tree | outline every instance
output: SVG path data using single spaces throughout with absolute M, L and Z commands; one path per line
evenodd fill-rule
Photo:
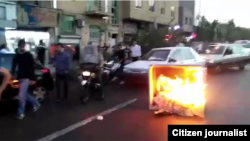
M 218 20 L 214 20 L 214 21 L 210 23 L 207 19 L 203 16 L 200 21 L 199 26 L 195 28 L 197 29 L 195 31 L 197 35 L 197 40 L 202 41 L 221 41 L 225 40 L 233 42 L 233 41 L 243 39 L 250 39 L 250 30 L 246 28 L 236 26 L 233 19 L 230 20 L 226 23 L 219 23 L 219 21 Z

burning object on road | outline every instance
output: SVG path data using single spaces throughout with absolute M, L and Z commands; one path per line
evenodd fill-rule
M 149 94 L 149 106 L 150 110 L 156 110 L 155 114 L 164 113 L 177 114 L 183 116 L 188 116 L 190 117 L 195 116 L 204 117 L 204 109 L 206 101 L 205 102 L 206 72 L 206 68 L 199 66 L 171 66 L 151 66 L 149 73 L 149 84 L 150 89 Z

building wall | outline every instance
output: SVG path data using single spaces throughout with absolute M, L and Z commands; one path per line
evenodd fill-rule
M 195 1 L 180 1 L 179 4 L 180 5 L 179 8 L 179 24 L 182 25 L 184 31 L 192 32 L 193 31 L 195 11 Z M 187 20 L 185 19 L 188 19 L 188 22 L 186 22 Z
M 18 1 L 19 4 L 23 3 L 33 5 L 37 5 L 37 3 L 40 7 L 53 8 L 53 1 L 52 0 L 50 1 L 42 1 L 34 0 L 32 1 Z
M 193 17 L 194 18 L 193 12 L 189 9 L 184 7 L 179 7 L 180 14 L 179 15 L 179 23 L 183 29 L 184 31 L 191 32 L 193 31 L 194 21 Z
M 135 1 L 123 1 L 123 4 L 125 8 L 123 10 L 123 18 L 128 19 L 133 19 L 150 22 L 153 22 L 153 19 L 156 18 L 157 23 L 162 24 L 168 24 L 171 20 L 171 7 L 174 7 L 175 9 L 175 18 L 172 23 L 176 23 L 178 20 L 178 11 L 179 3 L 176 1 L 155 1 L 155 5 L 156 9 L 155 12 L 153 12 L 149 11 L 150 6 L 148 1 L 142 1 L 142 7 L 140 8 L 136 8 L 135 3 Z M 165 10 L 164 14 L 161 14 L 161 8 L 164 8 Z
M 120 30 L 120 25 L 114 25 L 107 23 L 100 17 L 88 16 L 84 14 L 87 10 L 87 1 L 58 1 L 57 6 L 58 9 L 62 9 L 63 13 L 66 14 L 70 15 L 74 15 L 76 19 L 81 19 L 85 21 L 85 25 L 82 29 L 78 28 L 76 30 L 76 34 L 81 36 L 82 37 L 81 42 L 81 47 L 83 47 L 87 45 L 90 40 L 90 35 L 91 31 L 90 27 L 93 26 L 101 26 L 108 30 L 106 32 L 101 34 L 101 41 L 94 41 L 93 43 L 97 45 L 100 43 L 102 45 L 105 43 L 109 43 L 111 37 L 108 35 L 115 34 L 121 34 L 119 30 Z M 108 1 L 108 8 L 109 6 L 108 12 L 111 13 L 111 2 L 113 1 Z M 121 41 L 121 36 L 118 36 L 117 41 Z M 103 2 L 102 5 L 104 5 L 104 1 L 101 2 Z

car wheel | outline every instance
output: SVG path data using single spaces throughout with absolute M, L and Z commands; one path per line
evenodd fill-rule
M 33 96 L 40 102 L 44 100 L 45 99 L 46 91 L 44 87 L 39 86 L 39 87 L 36 88 L 33 92 Z
M 239 70 L 244 70 L 245 68 L 245 64 L 241 64 L 240 66 L 239 64 Z

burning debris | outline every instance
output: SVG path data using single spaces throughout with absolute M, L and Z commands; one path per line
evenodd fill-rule
M 204 117 L 205 95 L 204 72 L 202 67 L 188 67 L 174 66 L 176 67 L 170 66 L 154 66 L 150 72 L 150 102 L 157 110 L 154 114 L 164 113 L 177 114 L 183 116 L 197 116 Z

